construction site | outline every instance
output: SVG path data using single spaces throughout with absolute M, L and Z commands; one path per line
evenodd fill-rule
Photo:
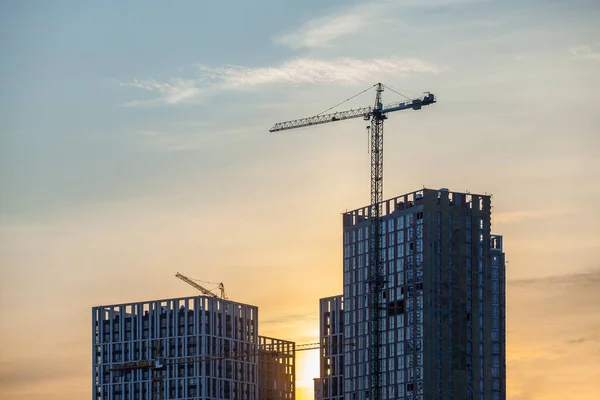
M 367 122 L 370 144 L 370 203 L 342 214 L 341 249 L 343 265 L 337 266 L 344 280 L 338 295 L 313 300 L 319 303 L 319 342 L 299 344 L 285 339 L 261 336 L 258 320 L 259 305 L 244 304 L 228 298 L 224 284 L 205 282 L 177 273 L 176 277 L 199 291 L 197 296 L 143 301 L 92 307 L 92 400 L 168 399 L 238 400 L 291 400 L 296 398 L 296 352 L 319 351 L 319 372 L 314 378 L 315 400 L 428 400 L 433 399 L 506 400 L 506 324 L 505 259 L 501 236 L 492 232 L 492 196 L 442 188 L 424 188 L 385 199 L 383 195 L 383 122 L 395 111 L 418 110 L 437 102 L 434 94 L 426 92 L 420 97 L 384 104 L 382 98 L 384 90 L 396 91 L 379 83 L 359 94 L 375 89 L 375 101 L 369 106 L 277 123 L 269 130 L 275 132 L 358 118 Z

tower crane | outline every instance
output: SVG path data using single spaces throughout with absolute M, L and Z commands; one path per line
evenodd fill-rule
M 219 296 L 199 284 L 194 280 L 183 275 L 177 272 L 175 276 L 193 287 L 197 289 L 204 294 L 212 297 L 219 298 Z M 227 296 L 225 290 L 223 282 L 219 283 L 205 282 L 206 283 L 219 285 L 217 287 L 220 291 L 220 298 L 227 300 Z
M 380 251 L 381 235 L 381 203 L 383 199 L 383 123 L 389 113 L 408 109 L 419 110 L 423 107 L 437 102 L 433 93 L 425 92 L 423 96 L 401 102 L 383 105 L 382 96 L 385 87 L 381 82 L 373 86 L 376 90 L 375 102 L 373 106 L 325 114 L 321 114 L 311 117 L 276 123 L 269 132 L 275 132 L 362 117 L 366 121 L 370 121 L 370 128 L 371 180 L 370 236 L 368 276 L 369 292 L 369 395 L 372 400 L 381 400 L 381 350 L 382 346 L 381 317 L 383 294 L 385 283 Z

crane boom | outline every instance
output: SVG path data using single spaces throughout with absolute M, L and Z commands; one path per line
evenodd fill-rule
M 286 357 L 295 357 L 295 352 L 326 348 L 320 343 L 311 343 L 293 346 L 293 356 L 285 352 L 280 352 L 275 349 L 273 345 L 268 345 L 258 346 L 252 351 L 247 351 L 239 353 L 226 353 L 194 356 L 172 357 L 160 357 L 161 349 L 161 344 L 157 340 L 155 351 L 156 359 L 144 359 L 125 363 L 113 364 L 109 369 L 110 372 L 114 372 L 120 374 L 138 370 L 149 370 L 153 373 L 151 394 L 153 399 L 160 400 L 163 392 L 163 376 L 161 372 L 169 366 L 197 363 L 205 363 L 213 361 L 233 359 L 242 359 L 255 356 L 267 355 L 279 359 Z
M 165 359 L 165 364 L 182 364 L 196 362 L 206 362 L 214 360 L 233 359 L 249 357 L 259 355 L 263 353 L 272 353 L 277 356 L 282 357 L 287 357 L 290 355 L 286 354 L 280 353 L 273 349 L 273 346 L 267 345 L 265 346 L 258 346 L 253 352 L 233 353 L 225 353 L 201 356 L 183 357 L 169 357 Z M 306 351 L 325 348 L 323 344 L 316 342 L 318 343 L 311 343 L 295 345 L 293 351 L 294 352 Z
M 373 107 L 363 107 L 361 108 L 326 114 L 322 114 L 311 117 L 304 118 L 277 123 L 268 131 L 275 132 L 304 127 L 326 123 L 339 121 L 361 117 L 369 119 L 373 112 Z M 383 106 L 381 111 L 383 114 L 404 109 L 419 109 L 424 105 L 428 105 L 435 102 L 434 94 L 429 93 L 425 93 L 424 96 L 406 101 L 387 104 Z
M 168 366 L 196 363 L 205 363 L 213 361 L 233 359 L 241 359 L 254 356 L 268 355 L 278 359 L 285 357 L 295 357 L 295 353 L 301 351 L 306 351 L 318 349 L 325 350 L 331 347 L 321 343 L 308 343 L 298 345 L 294 344 L 292 350 L 292 356 L 287 352 L 278 351 L 278 346 L 274 344 L 268 344 L 255 347 L 253 351 L 244 351 L 240 353 L 226 353 L 206 355 L 175 357 L 160 357 L 164 348 L 159 339 L 155 340 L 153 354 L 155 358 L 151 359 L 143 359 L 124 363 L 112 364 L 108 371 L 122 374 L 138 370 L 149 370 L 153 373 L 151 394 L 153 399 L 160 400 L 163 392 L 163 376 L 161 372 L 165 370 Z M 354 343 L 341 343 L 336 346 L 354 346 Z
M 382 400 L 381 384 L 382 370 L 382 355 L 381 314 L 385 284 L 381 254 L 381 244 L 382 226 L 380 221 L 383 197 L 383 122 L 387 117 L 387 113 L 408 109 L 419 110 L 424 106 L 437 102 L 433 93 L 425 92 L 423 96 L 405 101 L 383 105 L 382 100 L 383 84 L 379 83 L 376 85 L 376 95 L 373 107 L 365 107 L 354 110 L 344 111 L 277 123 L 269 131 L 274 132 L 361 117 L 370 121 L 371 149 L 371 203 L 369 219 L 370 223 L 369 258 L 368 272 L 369 298 L 369 346 L 368 350 L 369 358 L 369 397 L 373 400 Z
M 233 353 L 225 353 L 208 355 L 175 357 L 167 357 L 150 360 L 146 359 L 113 365 L 109 371 L 127 371 L 143 369 L 160 369 L 167 365 L 172 365 L 212 361 L 217 360 L 242 358 L 254 356 L 264 353 L 272 353 L 277 356 L 282 357 L 286 357 L 290 355 L 280 353 L 273 349 L 273 346 L 259 346 L 253 352 Z M 315 343 L 310 343 L 295 345 L 293 351 L 294 353 L 302 351 L 306 351 L 327 348 L 321 343 L 317 342 Z M 353 342 L 342 345 L 345 346 L 354 346 Z
M 362 117 L 367 117 L 372 111 L 372 107 L 363 107 L 363 108 L 318 115 L 316 116 L 294 120 L 277 123 L 268 131 L 274 132 L 304 127 L 314 125 Z
M 187 283 L 197 289 L 205 295 L 217 298 L 219 297 L 214 293 L 195 282 L 189 278 L 177 272 L 176 277 Z M 225 289 L 222 289 L 222 294 L 224 290 Z

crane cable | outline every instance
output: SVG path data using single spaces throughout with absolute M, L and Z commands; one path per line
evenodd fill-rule
M 383 86 L 393 92 L 403 97 L 408 100 L 410 100 L 412 99 L 399 92 L 389 86 L 384 84 Z
M 374 85 L 373 85 L 359 93 L 335 105 L 323 111 L 316 115 L 317 116 L 318 116 L 339 106 L 361 95 L 370 90 L 374 87 L 378 85 L 376 84 Z
M 205 281 L 193 278 L 189 278 L 189 276 L 188 279 L 190 279 L 190 280 L 198 282 L 208 284 L 212 284 L 217 285 L 220 283 Z
M 317 116 L 321 115 L 347 102 L 361 95 L 370 90 L 374 87 L 378 85 L 376 84 L 375 84 L 355 95 L 329 108 L 321 112 L 316 115 Z M 411 98 L 405 95 L 394 89 L 388 85 L 383 84 L 384 87 L 408 100 L 411 100 Z
M 220 284 L 218 283 L 206 281 L 201 280 L 192 278 L 187 278 L 189 279 L 196 282 L 213 285 L 218 285 L 213 288 L 209 289 L 207 288 L 210 292 L 214 292 L 215 290 L 220 289 Z

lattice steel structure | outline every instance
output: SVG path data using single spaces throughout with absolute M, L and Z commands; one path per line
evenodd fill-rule
M 370 129 L 371 139 L 371 207 L 370 230 L 371 234 L 369 258 L 369 349 L 369 378 L 370 398 L 381 399 L 381 324 L 382 292 L 384 286 L 383 269 L 381 261 L 381 203 L 383 199 L 383 121 L 387 118 L 385 114 L 381 112 L 381 98 L 383 89 L 382 85 L 378 83 L 374 110 L 372 114 Z

